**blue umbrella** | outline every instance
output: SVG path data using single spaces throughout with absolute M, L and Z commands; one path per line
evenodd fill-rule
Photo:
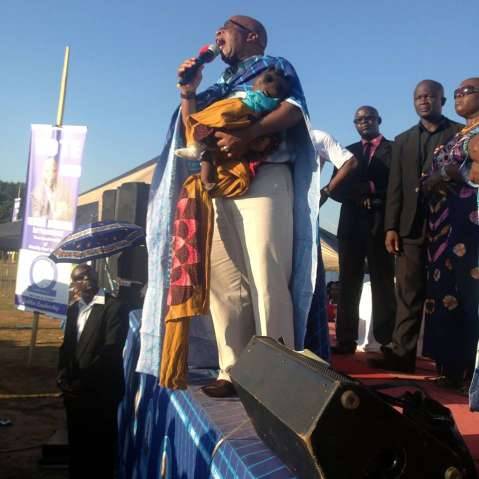
M 131 247 L 137 246 L 144 243 L 145 233 L 144 229 L 140 226 L 126 222 L 116 221 L 102 221 L 80 226 L 73 232 L 67 236 L 59 243 L 54 251 L 50 254 L 50 258 L 57 263 L 82 263 L 88 261 L 111 256 Z

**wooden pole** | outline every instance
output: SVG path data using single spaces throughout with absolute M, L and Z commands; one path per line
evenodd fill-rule
M 33 356 L 33 352 L 35 347 L 37 337 L 39 321 L 40 313 L 36 311 L 34 312 L 33 313 L 33 318 L 32 329 L 31 340 L 29 350 L 27 366 L 30 367 L 32 363 Z
M 65 102 L 67 83 L 68 78 L 69 56 L 70 50 L 69 45 L 65 47 L 64 61 L 61 80 L 60 86 L 60 90 L 58 106 L 57 115 L 56 126 L 61 127 L 63 123 L 64 106 Z
M 56 124 L 57 127 L 61 127 L 63 124 L 64 109 L 68 77 L 69 57 L 70 49 L 68 45 L 65 48 L 64 60 L 61 79 L 60 85 L 60 89 L 57 113 Z M 32 331 L 28 357 L 28 367 L 30 367 L 32 362 L 34 348 L 35 348 L 38 331 L 39 319 L 40 313 L 34 310 L 33 315 Z

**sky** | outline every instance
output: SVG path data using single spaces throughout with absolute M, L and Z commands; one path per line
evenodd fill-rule
M 448 99 L 443 113 L 456 120 L 451 91 L 465 78 L 479 75 L 479 64 L 476 51 L 479 0 L 465 0 L 457 3 L 444 0 L 298 0 L 184 1 L 150 0 L 54 0 L 0 0 L 0 59 L 2 63 L 0 85 L 0 181 L 25 181 L 31 123 L 55 123 L 58 103 L 59 86 L 65 46 L 70 46 L 70 69 L 64 117 L 64 124 L 86 125 L 88 129 L 80 191 L 86 191 L 153 158 L 161 151 L 170 117 L 178 102 L 175 71 L 182 60 L 195 55 L 199 47 L 214 40 L 214 32 L 232 14 L 243 14 L 255 17 L 264 23 L 269 33 L 268 53 L 285 57 L 295 66 L 303 85 L 313 126 L 330 133 L 345 146 L 358 140 L 352 121 L 355 109 L 362 104 L 374 105 L 383 117 L 382 132 L 390 139 L 417 121 L 412 102 L 412 91 L 419 80 L 430 78 L 443 82 Z M 339 207 L 331 200 L 321 210 L 321 225 L 335 233 Z M 219 59 L 206 67 L 202 86 L 206 87 L 218 78 L 224 66 Z M 323 184 L 328 181 L 332 170 L 327 166 L 322 173 Z

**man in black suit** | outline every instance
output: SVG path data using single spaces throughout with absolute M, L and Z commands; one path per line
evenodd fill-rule
M 395 138 L 387 196 L 385 222 L 386 238 L 385 243 L 388 253 L 397 256 L 396 279 L 397 301 L 397 312 L 391 347 L 382 348 L 384 357 L 379 359 L 370 360 L 371 366 L 405 372 L 413 372 L 415 368 L 416 347 L 422 319 L 423 305 L 425 296 L 426 274 L 425 239 L 426 211 L 421 193 L 420 176 L 431 168 L 434 150 L 455 134 L 463 126 L 442 116 L 442 108 L 445 103 L 444 90 L 440 83 L 430 80 L 423 80 L 414 89 L 414 107 L 420 119 L 419 123 Z
M 89 265 L 83 264 L 76 266 L 71 275 L 73 293 L 76 301 L 68 308 L 64 340 L 59 352 L 58 374 L 57 382 L 64 395 L 70 451 L 70 478 L 94 477 L 113 478 L 116 463 L 117 429 L 117 407 L 124 393 L 124 386 L 122 352 L 128 326 L 128 318 L 127 311 L 120 302 L 98 288 L 96 273 Z
M 381 119 L 376 109 L 370 106 L 362 106 L 355 112 L 354 124 L 362 140 L 347 147 L 358 160 L 358 166 L 350 176 L 331 196 L 342 204 L 338 228 L 338 238 L 341 294 L 338 307 L 336 332 L 338 344 L 331 349 L 337 354 L 350 354 L 355 352 L 358 339 L 359 305 L 365 270 L 365 261 L 366 257 L 371 281 L 372 295 L 372 317 L 373 329 L 376 340 L 383 344 L 390 343 L 395 314 L 394 279 L 394 259 L 387 254 L 384 245 L 384 207 L 391 156 L 391 142 L 381 135 L 379 129 Z

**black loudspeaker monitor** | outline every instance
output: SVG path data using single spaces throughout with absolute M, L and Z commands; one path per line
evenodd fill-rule
M 267 337 L 254 337 L 230 372 L 231 378 L 258 434 L 299 478 L 308 479 L 410 479 L 464 479 L 468 477 L 462 460 L 457 452 L 381 398 L 380 394 L 357 381 L 335 371 L 327 364 L 295 352 Z
M 148 204 L 149 186 L 148 184 L 139 182 L 129 182 L 123 184 L 118 188 L 116 197 L 115 218 L 116 220 L 125 221 L 145 227 L 146 223 L 146 217 Z
M 106 220 L 115 220 L 115 214 L 116 200 L 117 190 L 105 190 L 102 195 L 102 203 L 101 220 L 105 221 Z

